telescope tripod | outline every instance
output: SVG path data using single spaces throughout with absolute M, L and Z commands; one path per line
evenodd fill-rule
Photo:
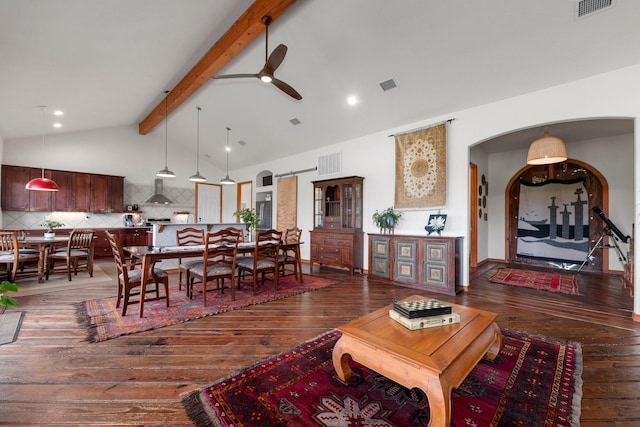
M 620 248 L 618 244 L 618 240 L 610 229 L 606 225 L 602 230 L 599 238 L 593 247 L 589 252 L 586 258 L 583 262 L 580 267 L 577 271 L 579 273 L 591 257 L 592 253 L 597 249 L 609 249 L 614 248 L 616 251 L 619 260 L 622 264 L 626 263 L 626 258 Z M 609 236 L 612 244 L 602 245 L 601 244 L 605 236 Z

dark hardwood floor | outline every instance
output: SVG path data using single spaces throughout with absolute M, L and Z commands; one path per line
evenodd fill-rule
M 20 308 L 25 314 L 18 341 L 0 347 L 0 425 L 18 425 L 186 426 L 189 422 L 181 405 L 179 394 L 202 386 L 285 350 L 348 321 L 377 309 L 397 299 L 424 292 L 323 267 L 319 274 L 339 279 L 339 284 L 313 292 L 156 330 L 118 338 L 95 344 L 84 342 L 85 332 L 76 321 L 74 304 L 83 300 L 115 295 L 115 280 L 70 291 L 47 293 L 19 298 Z M 621 426 L 640 425 L 640 324 L 631 320 L 632 299 L 621 286 L 619 277 L 584 273 L 579 278 L 580 296 L 571 296 L 489 283 L 487 279 L 494 264 L 487 264 L 472 272 L 471 289 L 454 297 L 431 294 L 443 300 L 497 312 L 500 326 L 577 341 L 582 345 L 584 363 L 581 426 Z M 112 261 L 104 261 L 100 265 L 113 276 Z

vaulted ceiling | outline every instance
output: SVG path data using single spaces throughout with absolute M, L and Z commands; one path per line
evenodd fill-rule
M 269 28 L 269 52 L 282 42 L 289 49 L 275 76 L 297 89 L 304 98 L 299 102 L 258 79 L 216 80 L 205 78 L 202 85 L 171 108 L 168 124 L 170 144 L 185 145 L 179 152 L 193 156 L 196 133 L 196 106 L 201 106 L 201 153 L 223 169 L 224 158 L 215 154 L 225 143 L 227 126 L 232 129 L 232 142 L 243 141 L 246 145 L 235 145 L 230 167 L 236 168 L 395 127 L 640 63 L 640 25 L 640 2 L 620 1 L 608 10 L 575 20 L 575 0 L 543 0 L 520 2 L 500 0 L 472 1 L 301 0 L 268 2 L 282 12 Z M 40 105 L 65 111 L 61 128 L 46 131 L 60 133 L 121 126 L 141 127 L 162 110 L 164 90 L 173 90 L 244 12 L 262 2 L 246 0 L 85 0 L 0 0 L 0 135 L 7 141 L 40 134 L 40 116 L 33 107 Z M 253 34 L 237 42 L 248 45 L 218 68 L 217 74 L 257 73 L 265 63 L 265 33 Z M 398 87 L 384 92 L 379 84 L 393 78 Z M 345 102 L 348 95 L 358 96 L 359 103 L 351 107 Z M 611 133 L 629 131 L 612 126 L 605 131 Z M 573 126 L 566 132 L 580 132 L 580 126 Z M 249 29 L 259 16 L 244 24 Z M 150 131 L 164 133 L 163 126 Z

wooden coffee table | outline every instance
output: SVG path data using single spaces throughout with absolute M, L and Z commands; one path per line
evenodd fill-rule
M 430 427 L 446 427 L 450 426 L 451 410 L 451 389 L 458 387 L 485 354 L 492 360 L 498 355 L 502 341 L 501 331 L 495 322 L 497 314 L 451 303 L 453 313 L 460 314 L 461 323 L 417 330 L 409 330 L 389 317 L 390 305 L 336 328 L 343 333 L 333 349 L 333 365 L 339 377 L 346 382 L 350 376 L 349 356 L 356 361 L 408 388 L 420 388 L 427 394 L 430 410 Z M 406 299 L 426 298 L 416 295 Z

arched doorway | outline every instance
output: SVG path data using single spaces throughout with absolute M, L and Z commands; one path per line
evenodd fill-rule
M 570 159 L 565 162 L 547 165 L 529 165 L 519 170 L 509 181 L 506 191 L 506 252 L 508 262 L 515 263 L 571 270 L 578 270 L 595 242 L 600 238 L 603 228 L 602 219 L 592 211 L 593 206 L 598 206 L 608 213 L 608 184 L 603 175 L 589 164 L 576 160 Z M 528 218 L 523 210 L 525 202 L 524 193 L 529 188 L 537 187 L 538 192 L 545 191 L 545 185 L 550 189 L 549 195 L 540 197 L 544 202 L 530 211 L 543 212 L 546 216 L 538 218 Z M 582 268 L 583 271 L 608 272 L 608 254 L 606 250 L 596 249 Z M 570 203 L 556 202 L 555 191 L 564 184 L 576 184 L 580 188 L 575 191 L 575 201 Z M 576 214 L 569 212 L 570 205 L 584 204 L 585 219 Z M 521 249 L 528 243 L 530 248 L 538 244 L 539 248 L 526 250 Z M 580 222 L 583 226 L 570 225 L 569 220 Z M 581 251 L 568 252 L 579 246 Z M 579 239 L 583 232 L 584 237 Z

